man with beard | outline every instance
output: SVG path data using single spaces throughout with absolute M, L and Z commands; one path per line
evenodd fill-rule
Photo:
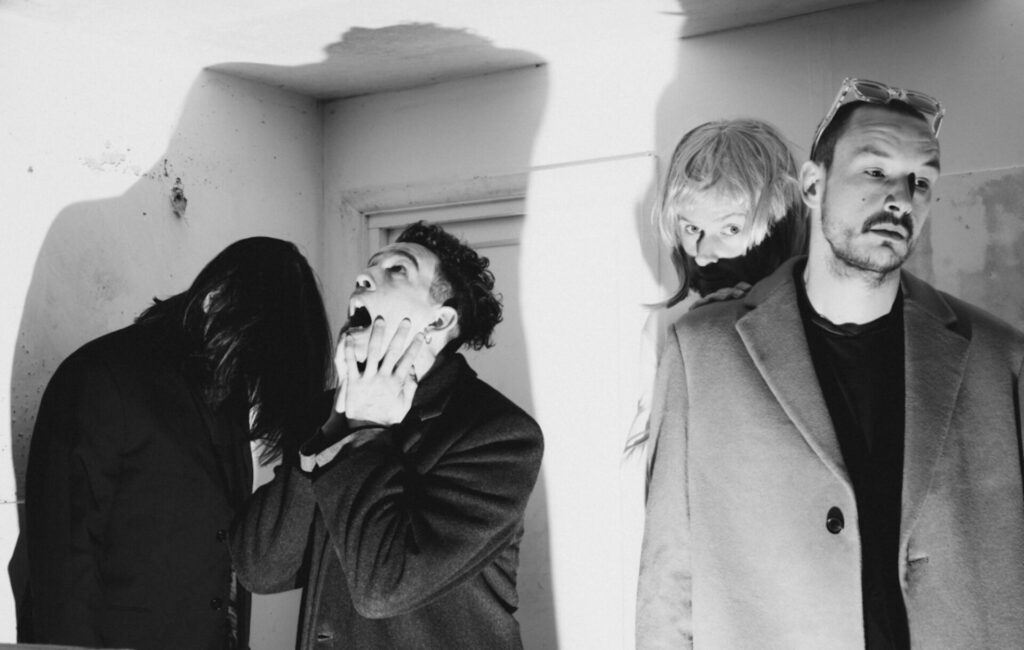
M 312 439 L 278 468 L 274 480 L 257 492 L 232 534 L 231 549 L 242 583 L 258 593 L 305 587 L 298 643 L 299 648 L 520 648 L 516 575 L 525 508 L 539 471 L 543 444 L 539 428 L 528 415 L 478 378 L 457 350 L 464 345 L 477 349 L 491 345 L 492 330 L 501 319 L 501 303 L 493 293 L 494 279 L 484 258 L 437 226 L 417 223 L 371 257 L 349 300 L 349 318 L 335 361 L 342 380 L 332 416 Z
M 687 314 L 673 326 L 660 368 L 652 421 L 658 441 L 650 490 L 639 592 L 637 635 L 639 648 L 798 648 L 1024 647 L 1024 485 L 1021 450 L 1024 333 L 902 271 L 927 218 L 939 169 L 938 131 L 944 109 L 930 96 L 864 80 L 847 79 L 815 137 L 810 161 L 801 170 L 801 190 L 812 217 L 809 256 L 789 261 L 740 300 L 713 304 Z
M 32 439 L 26 479 L 26 524 L 18 550 L 26 552 L 30 577 L 26 624 L 18 629 L 21 640 L 52 644 L 144 650 L 227 650 L 247 648 L 249 598 L 232 573 L 227 535 L 232 519 L 252 490 L 251 440 L 262 440 L 266 458 L 287 453 L 317 429 L 317 400 L 331 380 L 331 335 L 315 275 L 295 244 L 270 237 L 252 237 L 232 243 L 204 267 L 187 290 L 151 305 L 132 325 L 85 344 L 60 365 L 44 392 Z

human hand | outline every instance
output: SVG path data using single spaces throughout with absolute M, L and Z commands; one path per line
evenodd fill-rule
M 399 423 L 409 411 L 418 383 L 413 364 L 424 348 L 424 337 L 422 333 L 410 334 L 411 324 L 408 318 L 402 320 L 388 346 L 384 348 L 385 324 L 383 318 L 378 316 L 372 324 L 365 359 L 357 359 L 355 342 L 350 336 L 345 336 L 339 351 L 344 360 L 343 365 L 339 364 L 339 374 L 343 377 L 335 410 L 345 413 L 348 419 L 376 423 L 387 426 Z
M 715 302 L 741 298 L 752 288 L 749 283 L 741 281 L 734 286 L 720 289 L 695 301 L 690 308 L 690 310 Z

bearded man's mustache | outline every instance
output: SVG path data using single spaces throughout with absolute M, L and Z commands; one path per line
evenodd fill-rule
M 898 216 L 887 211 L 883 211 L 873 215 L 867 219 L 862 228 L 862 232 L 866 233 L 878 225 L 887 224 L 898 226 L 904 229 L 907 233 L 907 240 L 913 239 L 914 229 L 914 223 L 909 213 L 905 213 Z

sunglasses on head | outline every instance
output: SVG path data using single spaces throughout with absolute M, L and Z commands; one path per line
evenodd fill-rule
M 895 100 L 903 102 L 920 112 L 928 122 L 933 134 L 937 137 L 945 110 L 938 101 L 929 95 L 917 91 L 894 87 L 878 82 L 854 78 L 845 78 L 834 102 L 825 117 L 818 126 L 810 151 L 815 150 L 824 131 L 831 122 L 842 105 L 855 101 L 885 105 Z

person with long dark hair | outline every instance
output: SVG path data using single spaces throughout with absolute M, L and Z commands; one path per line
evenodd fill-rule
M 22 640 L 88 646 L 205 650 L 248 647 L 248 596 L 233 577 L 226 540 L 232 517 L 252 491 L 252 440 L 261 442 L 263 461 L 294 451 L 327 414 L 318 401 L 333 381 L 330 332 L 315 274 L 294 244 L 270 237 L 252 237 L 231 244 L 206 265 L 186 291 L 152 304 L 134 324 L 85 344 L 61 364 L 44 393 L 31 444 L 26 487 L 26 548 L 30 570 L 31 630 L 21 632 Z

